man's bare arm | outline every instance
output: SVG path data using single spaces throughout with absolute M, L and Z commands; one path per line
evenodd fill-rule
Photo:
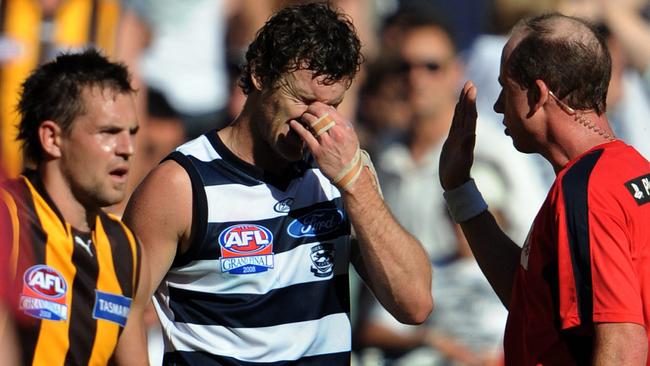
M 648 340 L 645 328 L 641 325 L 633 323 L 599 323 L 595 325 L 594 350 L 594 358 L 592 363 L 594 366 L 615 365 L 627 366 L 636 365 L 646 365 L 646 361 L 648 350 Z
M 136 190 L 129 201 L 123 218 L 124 222 L 128 225 L 142 244 L 144 261 L 141 266 L 144 276 L 140 280 L 141 285 L 138 291 L 137 307 L 133 309 L 126 328 L 118 346 L 120 350 L 118 361 L 124 361 L 123 364 L 134 364 L 130 357 L 143 350 L 133 349 L 133 345 L 143 338 L 146 330 L 143 314 L 145 308 L 156 289 L 170 268 L 180 244 L 188 240 L 192 217 L 192 196 L 190 179 L 186 172 L 176 163 L 172 161 L 166 161 L 154 169 L 145 179 Z

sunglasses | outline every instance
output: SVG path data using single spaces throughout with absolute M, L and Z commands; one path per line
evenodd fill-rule
M 413 62 L 401 61 L 398 65 L 397 70 L 401 73 L 408 73 L 414 69 L 424 69 L 431 73 L 439 72 L 444 66 L 439 62 L 431 60 L 433 61 L 417 62 Z

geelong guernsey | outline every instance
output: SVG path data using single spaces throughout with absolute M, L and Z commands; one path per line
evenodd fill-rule
M 182 166 L 191 178 L 193 194 L 193 239 L 188 253 L 178 255 L 155 295 L 155 305 L 162 324 L 165 341 L 164 364 L 229 365 L 279 365 L 287 363 L 306 365 L 326 365 L 349 364 L 351 345 L 350 334 L 348 268 L 350 257 L 350 224 L 344 210 L 340 193 L 318 169 L 303 162 L 293 164 L 283 177 L 274 176 L 240 160 L 225 147 L 214 130 L 181 146 L 168 157 Z

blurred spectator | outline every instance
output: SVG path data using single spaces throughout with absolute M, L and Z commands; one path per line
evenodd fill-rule
M 650 159 L 650 124 L 647 119 L 650 114 L 650 100 L 648 91 L 644 89 L 640 74 L 631 69 L 628 56 L 620 39 L 613 34 L 605 24 L 599 28 L 605 35 L 612 62 L 612 72 L 607 97 L 607 114 L 609 122 L 616 136 L 637 149 L 646 159 Z M 650 48 L 650 43 L 645 47 L 637 48 Z
M 227 99 L 227 76 L 225 66 L 225 39 L 229 0 L 200 0 L 186 1 L 164 0 L 125 0 L 118 35 L 118 57 L 128 65 L 134 76 L 134 84 L 139 91 L 137 108 L 142 125 L 130 186 L 135 187 L 139 182 L 167 153 L 190 137 L 203 133 L 218 120 Z
M 396 60 L 387 55 L 379 58 L 377 62 L 366 65 L 366 79 L 360 89 L 357 131 L 362 147 L 370 152 L 374 156 L 378 153 L 377 148 L 384 146 L 394 139 L 405 133 L 408 128 L 411 117 L 411 112 L 405 86 L 401 79 Z
M 102 49 L 105 54 L 113 55 L 115 30 L 119 17 L 119 0 L 43 0 L 35 1 L 13 0 L 2 0 L 0 4 L 0 155 L 10 176 L 15 176 L 22 170 L 23 164 L 20 147 L 16 141 L 18 117 L 15 112 L 20 84 L 35 67 L 51 58 L 61 51 L 66 51 L 91 46 Z
M 650 158 L 650 125 L 646 120 L 650 112 L 650 24 L 643 18 L 642 11 L 648 6 L 648 2 L 644 0 L 627 0 L 614 2 L 599 0 L 581 0 L 572 2 L 564 1 L 559 4 L 559 9 L 570 15 L 585 17 L 598 24 L 598 28 L 605 36 L 612 61 L 612 71 L 607 98 L 607 115 L 611 126 L 617 137 L 636 148 L 646 159 Z
M 463 77 L 463 66 L 447 29 L 433 14 L 409 13 L 390 18 L 400 25 L 401 30 L 395 33 L 397 65 L 411 112 L 408 129 L 404 135 L 379 150 L 375 162 L 386 201 L 399 222 L 421 241 L 428 253 L 436 274 L 444 268 L 454 272 L 466 266 L 457 261 L 459 256 L 457 231 L 449 222 L 437 175 L 440 149 L 448 132 L 455 106 L 458 87 Z M 491 175 L 500 177 L 502 198 L 499 206 L 509 223 L 509 232 L 523 242 L 530 223 L 543 198 L 544 191 L 532 167 L 514 149 L 502 131 L 494 128 L 495 122 L 479 120 L 476 166 L 482 166 Z M 424 358 L 429 364 L 434 356 L 445 358 L 443 350 L 448 344 L 439 336 L 436 341 L 439 353 L 434 352 L 430 341 L 423 341 L 422 335 L 438 331 L 436 327 L 391 327 L 381 320 L 389 316 L 376 307 L 370 311 L 371 317 L 362 321 L 357 336 L 360 346 L 379 347 L 406 364 L 415 364 L 414 356 L 408 355 L 403 360 L 401 356 L 424 345 Z M 437 289 L 436 298 L 446 298 L 449 287 Z M 466 281 L 471 282 L 473 277 L 457 278 L 458 283 Z M 445 320 L 439 318 L 436 324 L 445 324 Z
M 451 34 L 459 51 L 463 51 L 470 46 L 475 37 L 484 32 L 488 27 L 491 4 L 496 0 L 457 0 L 453 1 L 443 0 L 400 0 L 400 11 L 405 12 L 432 12 L 440 15 L 440 17 L 446 19 L 451 31 Z

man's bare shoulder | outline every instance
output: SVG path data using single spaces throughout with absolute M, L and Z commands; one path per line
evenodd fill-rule
M 172 160 L 167 160 L 160 164 L 149 173 L 134 192 L 129 201 L 125 210 L 124 219 L 127 224 L 133 224 L 145 217 L 151 219 L 160 218 L 159 223 L 167 223 L 171 220 L 183 227 L 187 216 L 191 221 L 192 199 L 192 189 L 189 175 L 178 163 Z

